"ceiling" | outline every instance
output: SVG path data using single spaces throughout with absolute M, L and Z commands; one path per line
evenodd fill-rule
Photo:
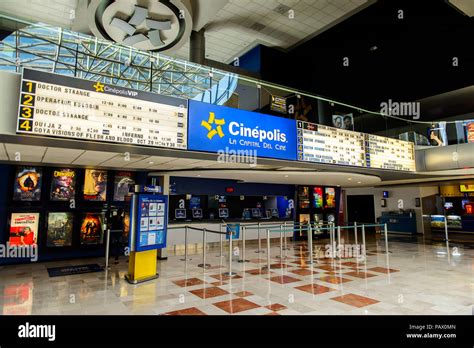
M 193 9 L 193 17 L 194 30 L 206 29 L 206 59 L 227 63 L 259 44 L 286 49 L 321 32 L 358 11 L 369 5 L 374 0 L 192 0 L 188 0 Z M 0 2 L 0 13 L 34 23 L 39 22 L 88 33 L 87 21 L 86 0 L 8 0 Z M 167 55 L 189 60 L 189 42 L 177 50 Z
M 236 58 L 259 44 L 283 49 L 287 49 L 304 40 L 326 29 L 373 2 L 368 0 L 229 0 L 205 26 L 206 44 L 206 59 L 227 63 L 231 63 Z M 188 59 L 189 43 L 172 55 L 185 59 Z M 295 17 L 289 18 L 292 13 Z

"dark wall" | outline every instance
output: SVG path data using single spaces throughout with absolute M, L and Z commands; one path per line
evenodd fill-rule
M 336 100 L 372 109 L 378 109 L 381 102 L 389 100 L 411 101 L 471 85 L 474 81 L 474 61 L 471 41 L 474 33 L 473 19 L 463 15 L 442 0 L 416 1 L 411 0 L 389 1 L 381 0 L 287 53 L 283 64 L 268 56 L 262 63 L 262 79 L 267 80 L 332 98 Z M 452 67 L 452 57 L 459 57 L 459 67 Z M 349 57 L 349 66 L 343 66 L 343 57 Z M 398 19 L 398 10 L 403 10 L 404 19 Z M 283 74 L 279 73 L 283 70 L 288 70 Z
M 263 184 L 239 183 L 234 180 L 206 179 L 200 178 L 170 177 L 170 191 L 174 194 L 212 195 L 234 196 L 238 195 L 261 196 L 265 195 L 272 196 L 287 196 L 291 198 L 294 196 L 294 185 Z M 234 193 L 229 193 L 225 192 L 227 187 L 231 187 L 234 188 Z

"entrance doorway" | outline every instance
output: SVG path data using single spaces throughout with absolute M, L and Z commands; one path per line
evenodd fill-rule
M 347 205 L 348 223 L 352 224 L 354 221 L 360 223 L 375 223 L 374 195 L 351 195 L 347 197 Z

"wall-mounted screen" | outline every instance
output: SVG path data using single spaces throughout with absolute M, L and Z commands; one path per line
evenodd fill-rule
M 87 140 L 179 149 L 187 149 L 187 100 L 106 84 L 91 80 L 84 80 L 62 75 L 28 69 L 23 69 L 23 76 L 17 130 L 20 133 Z

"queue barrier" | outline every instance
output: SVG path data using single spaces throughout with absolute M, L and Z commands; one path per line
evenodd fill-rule
M 387 224 L 357 224 L 345 226 L 337 226 L 333 223 L 323 224 L 306 224 L 290 223 L 285 222 L 280 224 L 267 225 L 255 224 L 259 232 L 263 226 L 266 230 L 266 240 L 267 266 L 263 269 L 270 269 L 271 265 L 271 233 L 279 233 L 280 237 L 280 253 L 279 257 L 281 261 L 286 258 L 286 238 L 283 239 L 283 233 L 301 231 L 307 231 L 307 248 L 309 253 L 307 263 L 314 264 L 313 245 L 313 229 L 320 231 L 329 231 L 331 249 L 330 258 L 341 258 L 341 254 L 334 252 L 341 249 L 341 230 L 354 230 L 355 234 L 355 242 L 358 247 L 358 229 L 361 228 L 363 252 L 363 260 L 366 260 L 367 253 L 366 248 L 365 227 L 382 227 L 385 235 L 385 252 L 388 258 L 389 248 L 388 250 Z M 230 224 L 223 223 L 220 231 L 211 230 L 204 228 L 198 228 L 186 225 L 184 226 L 185 232 L 185 258 L 180 260 L 185 261 L 187 268 L 188 256 L 188 230 L 201 231 L 203 234 L 203 246 L 202 263 L 197 266 L 202 267 L 204 271 L 211 266 L 206 263 L 207 257 L 207 233 L 220 234 L 220 255 L 217 257 L 223 257 L 223 235 L 229 236 L 229 244 L 228 251 L 229 257 L 228 272 L 223 274 L 231 277 L 237 274 L 232 271 L 233 236 L 236 231 L 232 231 Z M 246 258 L 246 244 L 245 231 L 247 228 L 255 230 L 255 226 L 242 225 L 242 258 L 238 262 L 243 263 L 247 262 Z M 183 226 L 178 227 L 171 227 L 169 230 L 184 228 Z M 261 249 L 261 240 L 259 235 L 259 249 Z M 226 228 L 226 232 L 221 231 L 224 226 Z

